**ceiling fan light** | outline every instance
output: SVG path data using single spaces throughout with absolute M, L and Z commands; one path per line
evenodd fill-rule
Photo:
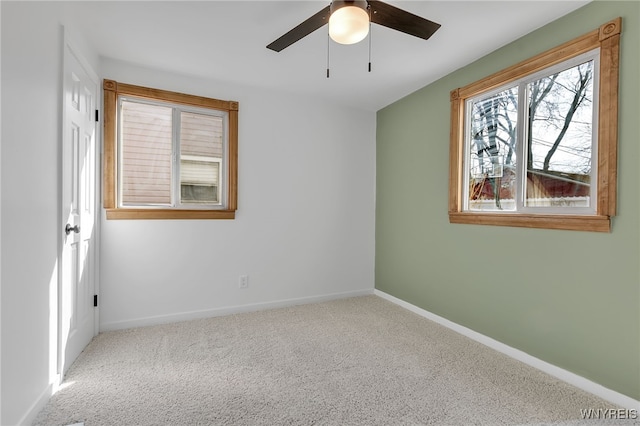
M 332 40 L 341 44 L 352 44 L 357 43 L 362 40 L 367 36 L 369 29 L 369 16 L 366 10 L 359 5 L 345 5 L 331 12 L 329 20 L 329 34 Z M 352 2 L 355 3 L 364 3 L 366 6 L 366 2 Z

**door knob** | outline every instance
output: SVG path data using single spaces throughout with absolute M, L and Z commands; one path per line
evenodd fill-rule
M 76 225 L 72 227 L 71 226 L 70 224 L 66 224 L 65 231 L 66 235 L 69 235 L 72 231 L 76 233 L 79 233 L 80 229 L 78 225 Z

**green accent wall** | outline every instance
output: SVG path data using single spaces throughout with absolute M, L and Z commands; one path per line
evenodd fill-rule
M 377 114 L 376 251 L 375 288 L 635 399 L 640 400 L 640 34 L 640 2 L 623 2 L 595 1 L 380 110 Z M 583 34 L 618 16 L 623 17 L 622 26 L 620 70 L 618 188 L 618 215 L 614 218 L 611 233 L 599 233 L 454 224 L 448 222 L 448 188 L 450 91 L 468 84 Z

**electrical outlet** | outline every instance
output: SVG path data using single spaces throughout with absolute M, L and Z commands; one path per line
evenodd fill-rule
M 241 289 L 248 288 L 249 284 L 248 279 L 248 275 L 241 275 L 239 278 L 239 279 L 238 287 Z

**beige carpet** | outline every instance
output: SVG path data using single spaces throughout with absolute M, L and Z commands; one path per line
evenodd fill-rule
M 35 425 L 67 425 L 82 422 L 87 426 L 100 425 L 505 425 L 563 423 L 568 425 L 635 424 L 628 422 L 581 422 L 581 409 L 606 409 L 615 407 L 597 398 L 408 311 L 376 296 L 366 296 L 309 305 L 99 334 L 69 370 L 63 389 L 54 396 L 37 418 Z

